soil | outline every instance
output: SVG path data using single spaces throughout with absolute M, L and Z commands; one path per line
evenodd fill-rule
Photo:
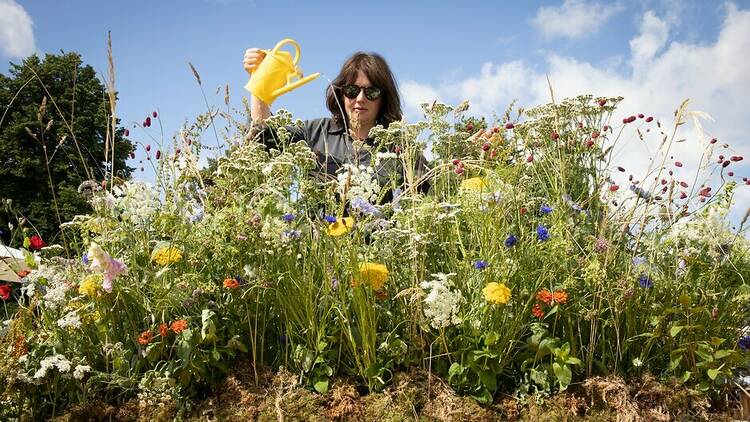
M 736 401 L 713 406 L 706 397 L 681 385 L 665 383 L 649 376 L 628 380 L 615 377 L 596 377 L 571 386 L 568 391 L 547 398 L 531 397 L 521 401 L 514 397 L 501 395 L 489 406 L 480 405 L 474 399 L 456 394 L 446 382 L 423 371 L 415 371 L 395 374 L 392 384 L 380 392 L 363 395 L 357 383 L 346 379 L 335 380 L 327 394 L 318 394 L 300 385 L 297 376 L 283 369 L 275 373 L 268 370 L 260 371 L 256 380 L 252 367 L 241 367 L 218 388 L 215 394 L 179 412 L 177 404 L 167 400 L 146 406 L 134 399 L 119 407 L 93 402 L 72 408 L 56 421 L 167 421 L 176 419 L 194 422 L 225 421 L 307 421 L 311 422 L 324 421 L 453 421 L 470 422 L 507 420 L 512 421 L 731 421 L 740 416 Z

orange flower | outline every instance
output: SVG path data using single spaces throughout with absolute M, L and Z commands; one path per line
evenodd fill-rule
M 179 334 L 180 333 L 186 329 L 188 325 L 187 321 L 183 319 L 179 319 L 181 320 L 174 321 L 171 325 L 171 329 L 175 334 Z
M 164 323 L 160 323 L 158 328 L 159 334 L 162 337 L 167 337 L 169 334 L 169 328 L 168 324 Z
M 147 331 L 142 332 L 137 340 L 139 344 L 143 345 L 147 345 L 151 342 L 153 338 L 153 333 L 149 330 L 145 330 Z
M 228 278 L 223 281 L 223 283 L 224 287 L 228 289 L 235 289 L 239 287 L 239 283 L 236 279 L 232 278 Z
M 541 289 L 536 295 L 537 299 L 547 304 L 547 305 L 551 305 L 553 298 L 553 294 L 547 290 L 545 289 Z
M 29 270 L 23 270 L 19 272 L 18 271 L 18 276 L 22 278 L 27 276 L 27 275 L 31 273 L 31 271 Z
M 541 308 L 541 306 L 537 303 L 536 305 L 535 303 L 531 311 L 533 315 L 540 319 L 544 317 L 545 313 Z
M 555 302 L 561 304 L 565 304 L 568 300 L 568 296 L 567 292 L 566 292 L 562 290 L 558 291 L 553 292 L 553 298 Z

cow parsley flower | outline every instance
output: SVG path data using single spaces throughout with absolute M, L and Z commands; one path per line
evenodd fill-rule
M 460 305 L 464 300 L 460 290 L 451 290 L 452 282 L 448 279 L 456 273 L 443 274 L 443 273 L 432 274 L 433 279 L 428 281 L 424 281 L 419 285 L 429 292 L 423 301 L 424 305 L 424 314 L 431 322 L 432 327 L 438 329 L 444 328 L 462 323 L 462 319 L 458 316 Z

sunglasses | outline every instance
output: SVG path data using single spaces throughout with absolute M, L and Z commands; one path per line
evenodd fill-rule
M 381 97 L 382 91 L 380 88 L 372 86 L 370 87 L 361 87 L 357 85 L 352 84 L 348 84 L 341 87 L 343 94 L 348 98 L 353 99 L 357 98 L 360 92 L 364 89 L 365 97 L 369 100 L 374 101 Z

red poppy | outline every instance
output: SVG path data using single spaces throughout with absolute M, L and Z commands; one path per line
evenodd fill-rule
M 11 288 L 10 285 L 4 284 L 6 285 L 0 285 L 0 298 L 1 296 L 3 300 L 8 300 L 10 297 Z
M 47 246 L 47 244 L 37 235 L 33 235 L 30 239 L 30 248 L 36 250 L 38 250 L 42 248 Z

